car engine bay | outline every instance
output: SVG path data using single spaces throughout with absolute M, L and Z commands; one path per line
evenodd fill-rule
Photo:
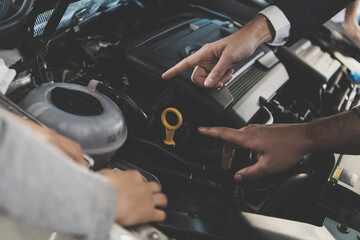
M 237 149 L 231 170 L 223 170 L 220 165 L 221 151 L 225 142 L 198 134 L 198 127 L 217 126 L 240 128 L 250 124 L 301 123 L 349 110 L 360 103 L 360 85 L 346 59 L 360 63 L 360 51 L 350 43 L 335 24 L 327 23 L 316 32 L 289 47 L 275 47 L 263 45 L 249 58 L 234 66 L 235 71 L 233 79 L 221 89 L 202 89 L 191 82 L 191 70 L 169 80 L 161 80 L 161 74 L 208 43 L 218 40 L 235 32 L 248 20 L 236 8 L 213 10 L 213 1 L 176 1 L 172 0 L 142 1 L 137 0 L 99 1 L 74 1 L 36 1 L 24 27 L 19 28 L 22 33 L 12 38 L 0 38 L 3 48 L 1 56 L 16 55 L 15 60 L 3 59 L 18 73 L 1 100 L 16 103 L 11 107 L 27 117 L 39 122 L 80 143 L 86 153 L 95 160 L 94 169 L 110 168 L 116 171 L 138 169 L 146 181 L 158 181 L 169 200 L 166 222 L 153 225 L 172 239 L 259 239 L 248 237 L 255 233 L 246 228 L 239 212 L 248 212 L 322 226 L 325 217 L 344 223 L 360 232 L 360 184 L 356 174 L 360 174 L 359 161 L 348 164 L 346 159 L 355 157 L 323 152 L 309 153 L 295 166 L 281 173 L 239 185 L 235 184 L 233 176 L 236 171 L 256 163 L 257 155 L 246 149 Z M 349 172 L 350 183 L 338 176 L 339 167 Z M 335 33 L 340 34 L 336 42 L 330 35 Z M 22 39 L 20 44 L 15 39 Z

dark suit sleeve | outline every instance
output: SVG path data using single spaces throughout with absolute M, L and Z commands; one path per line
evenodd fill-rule
M 344 8 L 349 4 L 353 2 L 353 0 L 280 0 L 274 4 L 280 8 L 286 16 L 291 24 L 290 37 L 287 44 L 291 44 L 315 30 L 337 13 Z

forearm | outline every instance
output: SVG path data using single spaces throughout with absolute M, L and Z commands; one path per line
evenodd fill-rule
M 13 218 L 20 219 L 34 225 L 47 228 L 51 230 L 79 236 L 83 236 L 87 239 L 105 239 L 114 221 L 117 204 L 116 193 L 111 183 L 101 176 L 92 173 L 68 159 L 64 154 L 35 136 L 31 131 L 17 122 L 0 116 L 0 209 Z
M 360 154 L 360 117 L 353 111 L 349 111 L 344 113 L 339 114 L 329 117 L 318 119 L 308 123 L 304 124 L 305 129 L 307 138 L 310 139 L 310 143 L 308 146 L 309 151 L 328 151 L 340 153 L 353 154 Z
M 241 34 L 250 34 L 253 36 L 253 40 L 257 47 L 266 42 L 267 42 L 271 41 L 274 37 L 275 35 L 275 31 L 270 22 L 265 16 L 260 14 L 260 15 L 256 16 L 253 20 L 246 24 L 239 32 L 242 31 Z
M 251 21 L 248 25 L 249 28 L 253 28 L 255 33 L 256 33 L 258 41 L 257 43 L 259 47 L 263 43 L 271 41 L 274 37 L 275 35 L 275 31 L 270 22 L 265 16 L 260 14 L 261 15 L 256 16 L 253 21 Z

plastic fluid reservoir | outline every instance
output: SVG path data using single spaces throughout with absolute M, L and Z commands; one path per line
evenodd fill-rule
M 89 87 L 66 83 L 48 83 L 40 86 L 31 91 L 23 100 L 20 104 L 21 107 L 47 126 L 55 130 L 59 133 L 79 143 L 85 153 L 94 158 L 95 162 L 95 169 L 102 167 L 110 160 L 115 153 L 124 143 L 127 137 L 127 130 L 123 115 L 121 111 L 115 103 L 107 97 Z

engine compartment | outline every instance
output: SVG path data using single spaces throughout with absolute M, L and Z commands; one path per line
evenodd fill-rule
M 144 4 L 138 1 L 118 1 L 117 5 L 109 7 L 100 15 L 91 15 L 80 22 L 81 16 L 70 25 L 59 30 L 51 38 L 50 45 L 44 47 L 41 36 L 29 37 L 18 48 L 23 59 L 12 66 L 18 73 L 16 84 L 11 85 L 6 95 L 10 99 L 21 106 L 27 94 L 45 84 L 62 83 L 66 86 L 79 85 L 86 87 L 93 78 L 98 81 L 93 90 L 113 101 L 123 113 L 127 129 L 127 140 L 108 162 L 95 168 L 109 168 L 119 170 L 138 169 L 148 181 L 159 181 L 169 200 L 166 222 L 154 225 L 173 239 L 247 239 L 255 233 L 245 228 L 239 212 L 243 211 L 305 222 L 321 226 L 325 216 L 339 218 L 339 208 L 345 209 L 347 205 L 337 205 L 331 210 L 322 193 L 330 178 L 339 158 L 330 153 L 312 153 L 307 155 L 295 166 L 284 172 L 242 185 L 236 185 L 233 180 L 234 173 L 239 169 L 254 164 L 257 157 L 246 149 L 237 149 L 233 166 L 227 172 L 220 167 L 220 157 L 224 142 L 200 135 L 197 130 L 199 126 L 223 126 L 237 128 L 250 124 L 299 123 L 348 110 L 360 103 L 359 84 L 352 79 L 346 66 L 335 59 L 330 49 L 320 43 L 318 35 L 311 36 L 289 48 L 282 47 L 273 49 L 262 45 L 251 57 L 236 65 L 233 80 L 224 88 L 210 91 L 199 88 L 190 82 L 191 70 L 169 81 L 161 80 L 161 74 L 166 70 L 207 43 L 218 40 L 238 30 L 245 20 L 231 18 L 202 6 L 180 1 L 161 1 Z M 163 143 L 166 133 L 161 117 L 166 108 L 176 108 L 182 115 L 183 123 L 175 133 L 175 146 L 169 146 Z M 81 95 L 71 98 L 66 91 L 59 97 L 65 101 L 65 113 L 77 101 L 84 102 L 80 109 L 97 104 Z M 175 125 L 179 120 L 175 114 L 171 113 L 165 118 L 170 125 Z M 355 229 L 360 230 L 356 216 L 352 215 L 349 225 Z M 316 63 L 322 60 L 324 64 L 310 65 L 311 59 Z M 33 109 L 33 116 L 39 109 Z

